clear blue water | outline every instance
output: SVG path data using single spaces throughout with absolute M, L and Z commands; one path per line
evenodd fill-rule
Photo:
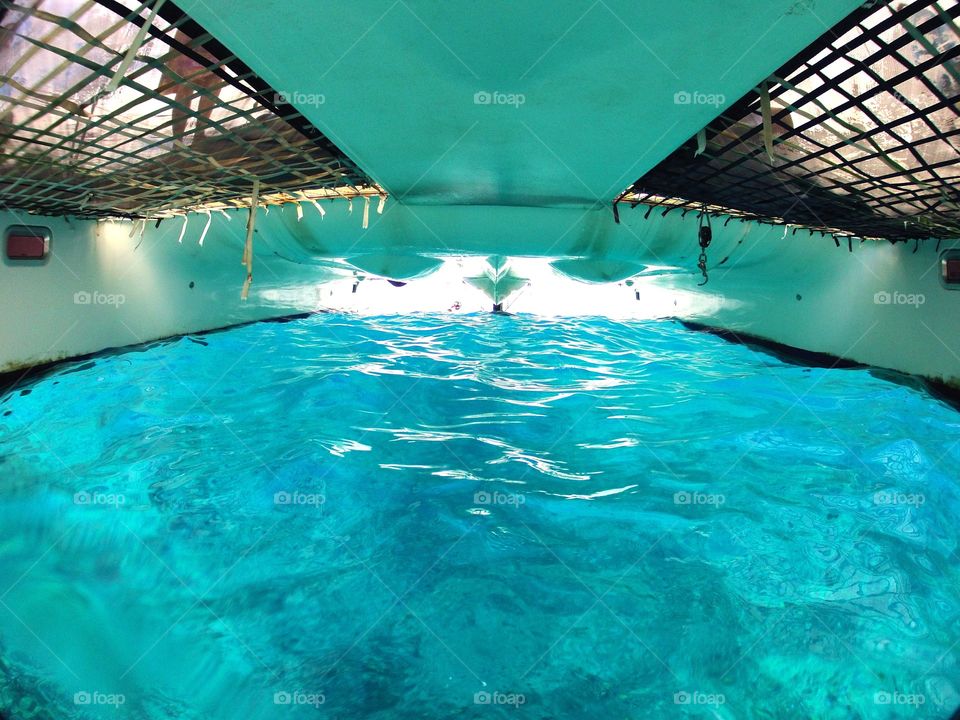
M 946 718 L 960 701 L 960 581 L 957 534 L 960 415 L 917 389 L 888 382 L 861 369 L 807 369 L 669 322 L 640 323 L 491 316 L 362 318 L 322 315 L 285 324 L 259 324 L 70 365 L 0 402 L 0 703 L 9 718 L 588 718 Z

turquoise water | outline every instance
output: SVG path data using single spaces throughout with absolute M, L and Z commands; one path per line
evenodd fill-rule
M 878 378 L 863 369 L 809 369 L 667 322 L 635 323 L 494 316 L 364 318 L 320 315 L 293 322 L 258 324 L 71 365 L 0 401 L 0 702 L 8 718 L 659 718 L 946 718 L 960 701 L 960 578 L 957 538 L 960 414 L 916 389 Z

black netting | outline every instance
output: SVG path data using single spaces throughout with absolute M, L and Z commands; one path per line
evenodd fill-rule
M 868 2 L 709 124 L 701 135 L 683 145 L 629 188 L 617 201 L 695 208 L 708 204 L 738 217 L 794 224 L 857 236 L 895 240 L 960 237 L 960 2 L 956 0 L 916 0 L 912 2 Z
M 125 0 L 0 0 L 0 206 L 57 215 L 150 217 L 210 204 L 248 202 L 254 178 L 259 180 L 261 196 L 333 188 L 340 194 L 368 192 L 373 182 L 283 98 L 171 2 L 161 3 L 158 16 L 150 17 L 156 3 Z

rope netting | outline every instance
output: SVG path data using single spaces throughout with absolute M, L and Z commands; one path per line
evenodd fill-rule
M 380 192 L 373 182 L 281 96 L 171 2 L 127 0 L 0 0 L 0 207 L 37 213 L 91 217 L 159 217 L 199 207 L 248 205 L 253 181 L 259 179 L 260 197 L 281 202 L 331 194 L 348 197 Z
M 793 224 L 842 235 L 897 240 L 960 237 L 960 0 L 873 1 L 868 2 L 723 113 L 634 184 L 614 202 L 659 206 L 714 211 L 744 219 Z

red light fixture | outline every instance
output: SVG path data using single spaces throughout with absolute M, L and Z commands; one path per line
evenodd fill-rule
M 49 252 L 51 232 L 48 228 L 36 226 L 12 226 L 6 230 L 6 259 L 15 261 L 30 260 L 42 260 L 46 258 Z
M 960 250 L 946 250 L 941 255 L 941 281 L 944 286 L 953 289 L 960 289 Z

